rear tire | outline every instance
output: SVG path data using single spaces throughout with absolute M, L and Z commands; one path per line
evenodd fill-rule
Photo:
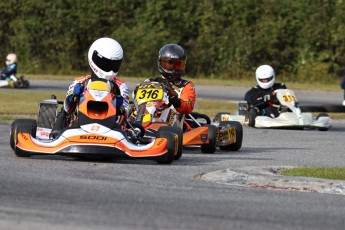
M 177 135 L 178 137 L 178 148 L 177 153 L 174 157 L 174 160 L 178 160 L 182 157 L 183 141 L 183 133 L 182 129 L 178 127 L 168 126 L 161 126 L 158 131 L 166 131 L 171 132 Z
M 167 139 L 167 148 L 168 152 L 165 154 L 164 158 L 162 158 L 156 161 L 160 164 L 170 164 L 173 162 L 175 155 L 175 140 L 174 135 L 172 132 L 164 131 L 159 131 L 158 136 L 159 138 L 163 138 Z
M 206 124 L 211 124 L 211 120 L 208 115 L 204 114 L 201 114 L 196 112 L 192 112 L 191 115 L 192 116 L 197 120 L 199 119 L 203 119 L 204 121 L 205 122 L 201 121 L 199 122 L 203 124 L 203 125 Z
M 240 122 L 234 121 L 223 121 L 218 125 L 221 126 L 229 126 L 235 128 L 236 142 L 232 144 L 225 146 L 219 146 L 220 149 L 226 151 L 237 151 L 241 148 L 242 144 L 243 136 L 243 128 Z
M 222 121 L 221 118 L 222 115 L 230 115 L 230 113 L 224 112 L 220 112 L 216 114 L 213 121 L 219 123 Z
M 211 119 L 207 115 L 194 112 L 185 116 L 185 122 L 189 125 L 191 129 L 195 128 L 209 124 L 211 124 Z M 183 130 L 184 131 L 188 130 L 187 129 L 187 127 L 184 123 Z M 194 119 L 190 118 L 193 117 Z M 197 122 L 193 121 L 196 120 Z
M 210 143 L 201 145 L 201 151 L 204 153 L 214 153 L 216 150 L 216 138 L 217 130 L 216 126 L 212 125 L 204 125 L 208 127 L 208 136 L 209 142 Z
M 29 88 L 30 84 L 29 81 L 25 80 L 24 80 L 23 84 L 23 88 Z
M 17 119 L 11 124 L 10 139 L 10 144 L 11 148 L 15 151 L 15 154 L 19 157 L 29 157 L 32 155 L 28 154 L 24 154 L 16 148 L 16 146 L 18 138 L 18 134 L 19 132 L 28 133 L 33 137 L 36 138 L 37 123 L 36 120 L 30 119 Z

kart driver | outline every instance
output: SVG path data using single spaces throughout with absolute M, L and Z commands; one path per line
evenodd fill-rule
M 15 75 L 17 72 L 17 57 L 15 53 L 9 53 L 6 57 L 6 62 L 5 60 L 6 68 L 3 69 L 0 76 L 0 80 L 4 80 L 12 75 Z
M 154 81 L 160 82 L 166 87 L 168 91 L 169 101 L 171 105 L 175 108 L 178 113 L 183 114 L 189 114 L 193 111 L 196 98 L 196 94 L 194 84 L 190 81 L 181 78 L 185 73 L 186 57 L 184 49 L 180 46 L 176 44 L 167 44 L 160 48 L 159 52 L 158 61 L 158 69 L 161 75 L 160 77 L 147 79 L 145 82 L 149 82 Z
M 89 49 L 88 54 L 88 60 L 91 71 L 90 75 L 80 77 L 75 79 L 68 89 L 62 110 L 57 116 L 54 128 L 51 133 L 51 137 L 54 138 L 62 131 L 62 129 L 68 125 L 66 119 L 67 115 L 72 113 L 75 109 L 79 98 L 83 96 L 84 87 L 88 81 L 101 78 L 100 79 L 110 80 L 113 84 L 113 92 L 115 92 L 116 98 L 116 110 L 122 117 L 128 114 L 129 96 L 128 87 L 120 78 L 116 77 L 120 68 L 123 58 L 123 50 L 120 44 L 115 40 L 111 38 L 100 38 L 93 42 L 93 43 Z
M 275 94 L 275 90 L 280 89 L 286 89 L 286 85 L 283 83 L 275 83 L 275 76 L 274 69 L 269 65 L 260 65 L 256 70 L 256 78 L 258 85 L 249 90 L 245 95 L 245 99 L 249 106 L 253 110 L 248 112 L 255 112 L 259 115 L 269 116 L 270 117 L 275 118 L 279 116 L 279 110 L 280 104 Z

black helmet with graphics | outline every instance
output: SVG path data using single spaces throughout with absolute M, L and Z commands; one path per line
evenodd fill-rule
M 179 79 L 185 72 L 186 56 L 183 48 L 180 46 L 176 44 L 167 44 L 160 48 L 159 52 L 158 63 L 159 71 L 167 80 L 172 81 Z

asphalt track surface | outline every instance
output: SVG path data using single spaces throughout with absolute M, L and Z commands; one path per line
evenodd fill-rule
M 333 128 L 326 132 L 315 130 L 269 130 L 244 127 L 243 147 L 237 152 L 228 152 L 218 151 L 214 154 L 202 154 L 199 149 L 186 149 L 181 159 L 170 165 L 161 165 L 149 160 L 82 161 L 71 158 L 56 156 L 37 156 L 29 158 L 19 158 L 15 156 L 9 144 L 9 136 L 10 124 L 0 122 L 0 229 L 154 229 L 321 229 L 343 229 L 345 225 L 345 197 L 341 195 L 333 195 L 314 192 L 296 192 L 281 190 L 243 187 L 212 182 L 200 179 L 201 175 L 219 170 L 238 169 L 249 167 L 299 166 L 344 167 L 344 143 L 345 120 L 334 121 Z M 51 91 L 58 90 L 52 86 Z M 37 86 L 32 85 L 31 91 Z M 308 94 L 312 103 L 313 98 Z

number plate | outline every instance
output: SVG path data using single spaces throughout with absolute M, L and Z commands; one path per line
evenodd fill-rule
M 292 95 L 286 94 L 282 96 L 282 97 L 285 102 L 295 102 L 296 100 L 294 96 Z
M 147 88 L 143 89 L 138 89 L 137 93 L 136 94 L 136 99 L 139 105 L 143 103 L 154 101 L 158 101 L 163 99 L 163 89 L 151 88 Z

